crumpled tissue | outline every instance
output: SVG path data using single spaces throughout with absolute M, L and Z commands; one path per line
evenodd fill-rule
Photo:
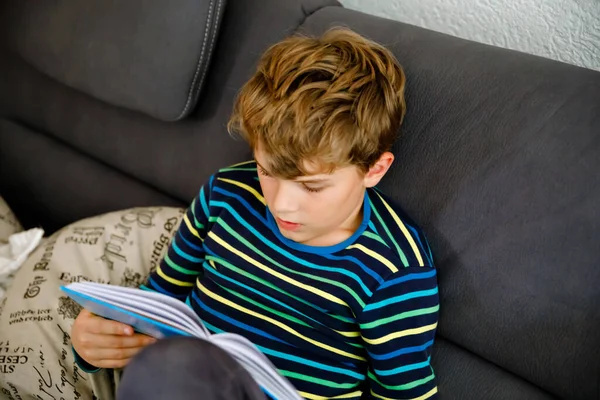
M 13 279 L 15 274 L 25 261 L 31 252 L 38 246 L 42 239 L 44 232 L 41 228 L 36 228 L 14 234 L 8 237 L 8 243 L 0 241 L 0 300 L 3 299 L 9 286 Z

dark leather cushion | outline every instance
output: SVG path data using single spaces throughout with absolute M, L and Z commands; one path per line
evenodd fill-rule
M 13 0 L 4 2 L 0 7 L 0 23 L 4 28 L 4 41 L 14 51 L 40 71 L 65 84 L 111 104 L 142 112 L 158 119 L 169 121 L 182 119 L 194 109 L 204 82 L 225 6 L 225 0 L 131 0 L 127 1 L 107 0 L 93 0 L 89 1 L 63 0 L 48 2 L 33 2 Z

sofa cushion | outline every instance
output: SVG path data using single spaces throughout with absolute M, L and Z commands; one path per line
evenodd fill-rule
M 78 221 L 58 231 L 44 241 L 29 257 L 17 274 L 0 308 L 0 393 L 17 398 L 92 398 L 92 391 L 100 399 L 110 399 L 115 395 L 104 376 L 115 371 L 103 371 L 97 374 L 88 374 L 79 369 L 75 363 L 71 349 L 70 329 L 81 308 L 60 290 L 60 286 L 79 281 L 90 281 L 136 287 L 142 282 L 163 256 L 173 235 L 176 231 L 183 215 L 183 209 L 168 207 L 132 208 Z
M 109 103 L 141 112 L 165 121 L 180 120 L 194 109 L 209 66 L 226 0 L 191 0 L 163 1 L 159 0 L 105 1 L 75 1 L 61 0 L 51 2 L 35 2 L 9 1 L 0 6 L 0 26 L 4 26 L 7 45 L 29 63 L 52 78 Z

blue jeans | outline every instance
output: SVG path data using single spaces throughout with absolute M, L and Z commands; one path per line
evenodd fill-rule
M 149 346 L 136 355 L 125 369 L 117 393 L 117 400 L 152 400 L 157 399 L 192 400 L 266 400 L 265 395 L 245 369 L 238 364 L 228 353 L 207 341 L 184 337 L 160 340 Z

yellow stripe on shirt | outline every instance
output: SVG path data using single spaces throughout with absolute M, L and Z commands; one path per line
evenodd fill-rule
M 232 184 L 246 190 L 255 196 L 259 201 L 265 205 L 266 205 L 266 202 L 263 196 L 257 191 L 253 188 L 246 184 L 237 181 L 224 178 L 217 178 L 218 180 Z
M 383 264 L 393 272 L 397 272 L 398 270 L 396 266 L 390 261 L 379 254 L 367 248 L 360 244 L 355 244 L 348 247 L 350 249 L 354 248 L 358 249 L 362 251 L 366 254 L 374 258 L 379 261 Z
M 178 280 L 177 280 L 165 274 L 162 270 L 160 266 L 158 266 L 156 270 L 156 271 L 160 277 L 172 284 L 183 287 L 193 287 L 195 283 L 191 282 L 186 282 Z
M 363 337 L 363 339 L 366 343 L 373 344 L 379 344 L 387 342 L 394 339 L 406 336 L 414 335 L 426 332 L 435 329 L 437 326 L 437 321 L 436 323 L 417 328 L 409 329 L 401 331 L 395 332 L 391 334 L 375 339 L 370 339 Z
M 347 393 L 333 397 L 326 397 L 320 396 L 305 392 L 297 392 L 301 395 L 300 396 L 306 399 L 313 400 L 327 400 L 354 398 L 358 398 L 362 395 L 362 391 L 353 391 L 355 392 Z
M 199 233 L 192 224 L 187 215 L 188 214 L 184 214 L 184 221 L 187 227 L 191 233 L 202 241 L 202 239 Z
M 227 169 L 229 169 L 237 167 L 248 164 L 253 164 L 256 162 L 253 160 L 248 160 L 250 161 L 246 161 L 231 165 L 232 166 L 227 167 Z
M 382 202 L 393 219 L 399 227 L 405 236 L 411 247 L 418 261 L 420 266 L 424 266 L 424 262 L 419 250 L 411 234 L 409 233 L 407 228 L 387 202 L 383 199 L 379 193 L 375 192 L 378 196 Z

